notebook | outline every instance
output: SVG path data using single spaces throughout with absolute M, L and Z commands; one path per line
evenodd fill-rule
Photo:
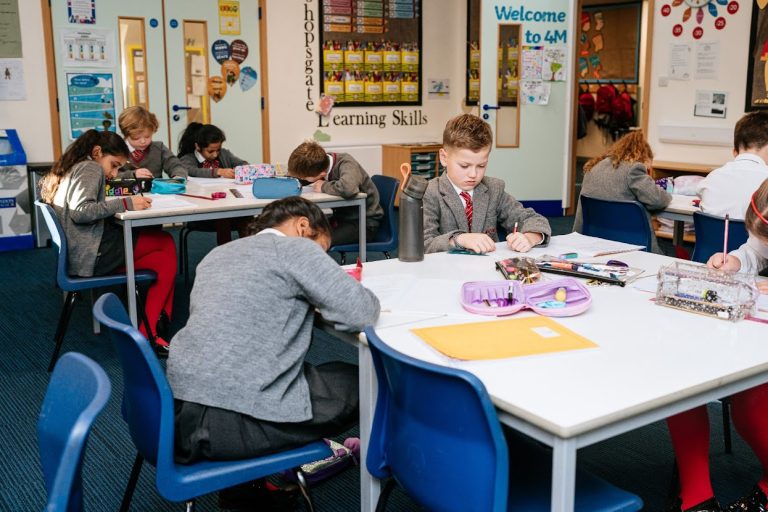
M 561 252 L 576 252 L 579 258 L 588 258 L 634 251 L 643 250 L 645 246 L 623 243 L 584 235 L 580 233 L 574 232 L 569 234 L 553 237 L 553 240 L 559 248 L 561 246 L 569 250 Z

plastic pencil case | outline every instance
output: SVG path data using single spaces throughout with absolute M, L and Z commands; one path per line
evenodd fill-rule
M 152 182 L 151 192 L 155 194 L 180 194 L 186 192 L 186 179 L 182 178 L 172 178 L 168 179 L 162 178 L 155 178 Z
M 524 286 L 520 281 L 485 281 L 467 282 L 462 285 L 461 296 L 461 302 L 464 309 L 472 313 L 493 316 L 504 316 L 516 313 L 524 309 L 528 309 L 545 316 L 563 317 L 577 315 L 587 310 L 590 306 L 592 301 L 590 292 L 581 282 L 575 279 L 568 277 Z M 565 289 L 566 296 L 565 301 L 557 301 L 555 296 L 560 288 Z M 558 303 L 553 307 L 553 303 Z
M 291 177 L 270 177 L 266 178 L 258 178 L 253 180 L 252 189 L 254 198 L 269 199 L 276 199 L 296 195 L 300 195 L 301 187 L 299 180 Z
M 274 165 L 263 163 L 261 164 L 246 164 L 234 167 L 235 183 L 240 184 L 251 184 L 254 179 L 261 178 L 275 177 L 275 172 Z
M 106 180 L 105 191 L 105 196 L 126 196 L 135 195 L 141 193 L 150 193 L 153 179 L 151 178 L 125 178 L 123 179 L 110 179 Z

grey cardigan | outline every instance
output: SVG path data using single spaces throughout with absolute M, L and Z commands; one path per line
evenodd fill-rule
M 383 216 L 383 210 L 380 204 L 379 194 L 369 175 L 353 157 L 345 153 L 332 153 L 334 160 L 333 166 L 327 175 L 321 188 L 321 192 L 347 199 L 354 197 L 357 193 L 362 192 L 366 194 L 366 224 L 378 226 L 378 222 Z M 358 206 L 342 207 L 333 209 L 334 214 L 337 218 L 345 220 L 355 220 L 359 219 Z
M 105 176 L 102 167 L 91 159 L 77 163 L 62 179 L 56 192 L 52 205 L 60 221 L 68 243 L 68 274 L 86 277 L 92 276 L 106 220 L 115 214 L 130 209 L 131 202 L 124 198 L 105 201 Z
M 647 173 L 645 165 L 639 162 L 631 163 L 622 162 L 615 169 L 609 157 L 597 163 L 590 171 L 584 174 L 581 190 L 581 194 L 600 199 L 611 200 L 638 201 L 646 207 L 646 215 L 650 224 L 650 211 L 656 211 L 664 209 L 672 200 L 672 196 L 657 185 Z M 583 219 L 581 209 L 581 202 L 579 201 L 574 222 L 573 231 L 582 232 Z M 661 253 L 658 243 L 654 234 L 652 241 L 652 252 Z
M 266 232 L 221 245 L 209 253 L 199 265 L 191 296 L 189 322 L 173 337 L 167 367 L 167 373 L 175 398 L 204 405 L 235 411 L 259 419 L 277 422 L 301 422 L 312 418 L 309 390 L 302 368 L 311 340 L 315 307 L 327 321 L 358 330 L 375 323 L 380 309 L 377 297 L 348 275 L 314 242 L 305 238 L 285 237 Z
M 498 243 L 497 224 L 502 226 L 511 234 L 517 221 L 519 232 L 538 232 L 544 235 L 544 244 L 548 243 L 551 232 L 551 228 L 546 218 L 538 214 L 531 208 L 526 208 L 509 194 L 505 192 L 505 183 L 501 179 L 485 176 L 473 191 L 473 212 L 471 229 L 468 227 L 463 203 L 446 174 L 429 181 L 423 200 L 424 210 L 424 237 L 425 251 L 429 253 L 434 252 L 446 251 L 450 249 L 449 239 L 452 234 L 470 232 L 487 234 Z
M 204 168 L 197 158 L 193 151 L 178 158 L 187 171 L 189 176 L 198 177 L 214 178 L 218 177 L 216 170 L 211 168 Z M 233 168 L 240 165 L 246 165 L 248 162 L 237 157 L 230 151 L 225 148 L 221 148 L 218 157 L 220 164 L 219 168 Z
M 119 178 L 135 178 L 134 171 L 139 168 L 145 168 L 151 171 L 155 178 L 163 178 L 163 171 L 170 177 L 176 177 L 187 178 L 188 174 L 186 169 L 172 151 L 160 141 L 152 141 L 148 147 L 147 152 L 141 162 L 135 164 L 130 160 L 123 166 L 118 174 Z

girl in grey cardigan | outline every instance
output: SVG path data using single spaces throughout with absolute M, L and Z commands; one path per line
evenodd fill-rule
M 190 176 L 198 177 L 215 178 L 221 177 L 230 179 L 234 178 L 234 167 L 247 164 L 248 162 L 237 157 L 230 151 L 222 147 L 226 139 L 224 132 L 216 126 L 211 124 L 204 124 L 194 122 L 189 124 L 183 133 L 179 142 L 178 157 Z
M 202 459 L 222 460 L 248 458 L 297 446 L 324 437 L 334 437 L 356 423 L 358 412 L 358 367 L 339 361 L 312 367 L 304 360 L 310 344 L 316 309 L 329 322 L 357 331 L 376 322 L 381 307 L 375 295 L 348 275 L 325 253 L 330 244 L 330 227 L 319 206 L 295 195 L 271 203 L 256 220 L 252 235 L 215 248 L 200 262 L 190 300 L 190 315 L 187 325 L 174 336 L 166 371 L 176 400 L 176 459 L 183 464 Z
M 68 244 L 68 272 L 72 275 L 86 277 L 110 274 L 125 266 L 125 255 L 122 228 L 111 222 L 114 214 L 128 210 L 143 210 L 151 207 L 151 199 L 143 196 L 127 196 L 107 201 L 105 197 L 105 180 L 116 176 L 119 169 L 129 157 L 129 150 L 124 140 L 115 133 L 89 130 L 72 143 L 46 176 L 41 187 L 42 197 L 45 202 L 52 205 L 63 228 Z M 176 268 L 175 244 L 170 234 L 159 230 L 140 231 L 134 239 L 134 268 L 154 271 L 157 276 L 147 294 L 145 310 L 150 330 L 141 322 L 141 333 L 161 346 L 167 347 L 168 343 L 157 335 L 156 326 L 162 314 L 171 319 Z

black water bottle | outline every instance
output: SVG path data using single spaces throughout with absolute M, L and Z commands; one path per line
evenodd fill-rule
M 398 259 L 407 262 L 423 261 L 424 257 L 423 212 L 423 199 L 427 186 L 427 180 L 420 176 L 409 175 L 400 198 L 399 209 L 399 236 Z

